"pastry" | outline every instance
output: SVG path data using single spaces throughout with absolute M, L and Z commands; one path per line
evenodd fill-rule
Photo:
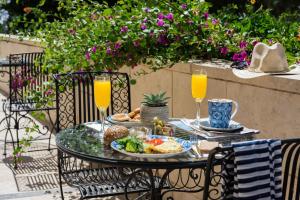
M 126 121 L 127 121 L 131 118 L 126 114 L 122 113 L 118 114 L 116 114 L 111 117 L 112 119 L 113 120 L 121 122 Z
M 126 127 L 117 125 L 115 125 L 108 128 L 107 129 L 104 134 L 103 141 L 104 139 L 104 144 L 108 146 L 109 145 L 110 145 L 112 141 L 125 137 L 129 135 L 129 131 Z
M 128 116 L 131 118 L 135 118 L 133 117 L 137 114 L 136 113 L 132 111 L 133 112 L 128 113 Z
M 140 108 L 136 108 L 133 112 L 136 114 L 139 114 L 140 112 Z

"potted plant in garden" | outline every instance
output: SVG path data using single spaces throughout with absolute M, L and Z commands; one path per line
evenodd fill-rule
M 154 117 L 158 117 L 160 119 L 164 121 L 168 121 L 169 117 L 169 109 L 167 104 L 167 100 L 171 97 L 166 97 L 166 92 L 161 92 L 157 94 L 144 94 L 144 100 L 141 105 L 141 121 L 144 123 L 150 123 L 152 122 Z

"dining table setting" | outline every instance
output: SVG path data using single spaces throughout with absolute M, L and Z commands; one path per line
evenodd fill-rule
M 166 92 L 161 92 L 154 94 L 145 94 L 141 106 L 127 113 L 116 113 L 106 116 L 110 103 L 112 87 L 108 73 L 94 78 L 94 101 L 100 113 L 100 121 L 87 122 L 60 131 L 56 138 L 57 147 L 62 152 L 87 161 L 118 167 L 132 169 L 131 173 L 126 174 L 126 182 L 124 191 L 126 198 L 129 199 L 131 181 L 137 181 L 137 177 L 143 177 L 147 179 L 142 185 L 145 190 L 149 191 L 150 199 L 161 199 L 169 192 L 201 192 L 204 186 L 201 181 L 201 173 L 204 173 L 209 152 L 216 147 L 229 146 L 233 142 L 251 140 L 258 134 L 259 130 L 246 127 L 233 119 L 238 111 L 238 103 L 229 99 L 208 99 L 208 117 L 200 117 L 200 105 L 206 96 L 207 84 L 207 73 L 203 70 L 198 70 L 192 73 L 191 82 L 191 88 L 192 96 L 195 100 L 197 107 L 195 119 L 169 117 Z M 170 181 L 175 177 L 182 182 Z M 184 181 L 187 176 L 191 179 Z M 194 181 L 190 187 L 190 180 Z M 184 174 L 184 170 L 190 171 Z

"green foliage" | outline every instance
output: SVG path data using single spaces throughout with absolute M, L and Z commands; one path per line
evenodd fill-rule
M 148 106 L 154 107 L 165 106 L 167 104 L 167 100 L 171 97 L 165 97 L 166 93 L 167 92 L 161 92 L 157 94 L 144 94 L 144 101 L 142 103 Z

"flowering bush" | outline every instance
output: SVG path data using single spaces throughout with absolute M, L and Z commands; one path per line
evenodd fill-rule
M 186 1 L 180 0 L 175 2 L 155 1 L 151 3 L 144 1 L 124 0 L 110 8 L 106 4 L 101 5 L 95 2 L 87 3 L 79 1 L 63 5 L 61 9 L 67 10 L 71 17 L 48 24 L 46 28 L 39 33 L 44 40 L 46 51 L 46 61 L 45 66 L 50 71 L 58 71 L 62 72 L 94 69 L 99 70 L 116 70 L 125 65 L 133 68 L 142 63 L 148 65 L 151 70 L 155 71 L 163 67 L 168 67 L 177 62 L 186 61 L 191 58 L 222 58 L 237 61 L 250 61 L 250 55 L 254 45 L 259 41 L 271 43 L 279 41 L 287 48 L 289 61 L 294 63 L 299 57 L 299 41 L 297 41 L 298 27 L 296 20 L 287 26 L 283 16 L 281 21 L 271 16 L 268 11 L 262 10 L 254 12 L 250 4 L 247 12 L 240 15 L 231 14 L 230 9 L 234 11 L 234 6 L 222 11 L 215 15 L 208 13 L 209 4 L 199 0 Z

